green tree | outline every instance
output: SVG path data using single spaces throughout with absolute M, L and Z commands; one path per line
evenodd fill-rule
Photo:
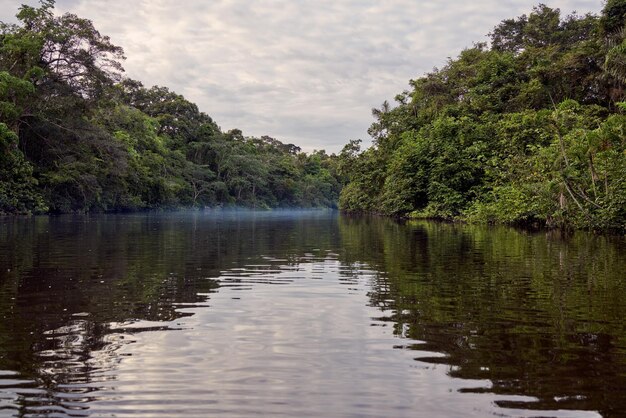
M 37 182 L 32 175 L 32 167 L 24 158 L 20 151 L 16 150 L 17 136 L 9 128 L 6 124 L 0 122 L 0 213 L 22 213 L 43 212 L 47 210 L 41 194 L 37 189 Z

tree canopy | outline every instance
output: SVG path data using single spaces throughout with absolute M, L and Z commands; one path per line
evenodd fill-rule
M 624 29 L 626 1 L 608 0 L 601 15 L 561 15 L 560 10 L 540 4 L 528 15 L 502 21 L 490 34 L 490 43 L 476 43 L 442 67 L 410 82 L 410 89 L 396 96 L 395 107 L 387 102 L 373 112 L 375 120 L 370 129 L 375 144 L 365 151 L 355 150 L 355 142 L 347 144 L 342 154 L 349 155 L 351 163 L 342 173 L 349 180 L 341 192 L 340 207 L 348 212 L 374 212 L 402 216 L 443 218 L 505 223 L 602 228 L 626 230 L 626 120 L 624 99 L 626 78 L 626 33 Z
M 162 86 L 148 87 L 123 75 L 124 52 L 88 20 L 72 14 L 54 15 L 54 0 L 41 0 L 38 7 L 22 6 L 17 13 L 18 24 L 0 23 L 0 213 L 116 211 L 162 208 L 241 205 L 255 208 L 337 206 L 348 212 L 372 212 L 409 217 L 427 217 L 501 223 L 626 230 L 626 28 L 626 1 L 607 0 L 600 15 L 562 15 L 560 10 L 539 4 L 527 15 L 504 20 L 491 31 L 488 42 L 474 44 L 436 70 L 410 81 L 408 89 L 373 111 L 374 121 L 369 130 L 374 145 L 362 151 L 360 140 L 351 140 L 337 156 L 318 151 L 306 155 L 299 147 L 267 136 L 247 137 L 238 128 L 224 132 L 214 120 L 186 98 Z
M 17 13 L 18 24 L 0 23 L 0 213 L 115 211 L 161 208 L 221 206 L 238 205 L 258 208 L 336 206 L 340 187 L 335 156 L 319 152 L 304 155 L 299 147 L 265 136 L 260 138 L 246 137 L 237 129 L 224 133 L 211 117 L 199 110 L 197 105 L 165 87 L 156 86 L 147 88 L 139 81 L 123 77 L 123 48 L 113 45 L 109 37 L 100 34 L 91 21 L 72 14 L 54 15 L 54 0 L 41 0 L 39 7 L 22 6 Z

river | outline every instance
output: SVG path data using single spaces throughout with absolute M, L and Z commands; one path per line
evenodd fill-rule
M 624 238 L 588 234 L 423 222 L 402 222 L 376 217 L 347 217 L 331 211 L 199 212 L 12 218 L 0 218 L 0 417 L 205 417 L 209 416 L 334 417 L 569 417 L 626 416 L 626 243 Z

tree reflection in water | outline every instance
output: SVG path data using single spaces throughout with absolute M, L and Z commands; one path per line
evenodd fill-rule
M 221 288 L 254 290 L 258 286 L 292 285 L 300 280 L 306 264 L 308 279 L 326 279 L 331 265 L 346 292 L 355 294 L 366 277 L 369 303 L 379 310 L 370 325 L 388 325 L 399 338 L 388 344 L 411 354 L 422 365 L 443 365 L 450 376 L 468 382 L 460 392 L 503 395 L 495 402 L 507 409 L 600 411 L 606 417 L 626 412 L 626 341 L 623 321 L 626 311 L 625 285 L 626 251 L 623 239 L 578 233 L 566 236 L 553 232 L 536 232 L 424 222 L 404 223 L 373 217 L 342 217 L 326 212 L 258 214 L 157 214 L 15 219 L 0 220 L 0 384 L 0 407 L 20 416 L 54 414 L 74 416 L 90 415 L 90 405 L 100 399 L 115 399 L 119 364 L 133 352 L 129 348 L 146 331 L 187 332 L 182 320 L 200 306 L 211 311 L 211 296 Z M 246 301 L 246 292 L 232 297 Z

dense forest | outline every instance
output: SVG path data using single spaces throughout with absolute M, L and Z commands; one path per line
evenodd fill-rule
M 42 0 L 39 7 L 21 6 L 17 24 L 0 23 L 0 213 L 49 213 L 138 210 L 156 208 L 239 206 L 259 208 L 337 206 L 347 212 L 371 212 L 403 217 L 451 219 L 481 222 L 626 230 L 626 0 L 607 0 L 600 15 L 561 15 L 559 10 L 540 4 L 528 15 L 502 21 L 489 35 L 489 43 L 478 43 L 434 71 L 410 82 L 410 88 L 372 112 L 375 119 L 369 131 L 374 145 L 362 151 L 359 139 L 350 141 L 337 156 L 318 151 L 306 155 L 299 147 L 268 137 L 247 137 L 238 129 L 223 132 L 213 119 L 188 100 L 165 87 L 145 88 L 141 82 L 123 76 L 124 51 L 95 29 L 92 22 L 72 14 L 54 15 L 54 0 Z
M 340 193 L 340 208 L 350 212 L 372 212 L 419 218 L 463 219 L 480 222 L 626 230 L 626 55 L 626 0 L 607 0 L 599 16 L 574 14 L 562 17 L 559 10 L 540 4 L 528 15 L 502 21 L 489 35 L 490 43 L 478 43 L 462 52 L 443 67 L 410 82 L 410 89 L 397 95 L 393 106 L 386 102 L 372 113 L 376 119 L 369 131 L 375 145 L 362 152 L 359 141 L 350 141 L 339 156 L 349 181 Z
M 0 213 L 53 213 L 138 210 L 155 208 L 206 207 L 238 205 L 258 208 L 336 206 L 340 189 L 335 158 L 322 151 L 305 154 L 294 144 L 286 144 L 267 136 L 259 138 L 245 137 L 237 128 L 224 133 L 215 122 L 194 104 L 165 87 L 146 88 L 138 81 L 123 77 L 123 50 L 97 31 L 92 22 L 72 14 L 54 15 L 54 0 L 41 0 L 39 7 L 22 6 L 17 13 L 18 24 L 0 23 Z

